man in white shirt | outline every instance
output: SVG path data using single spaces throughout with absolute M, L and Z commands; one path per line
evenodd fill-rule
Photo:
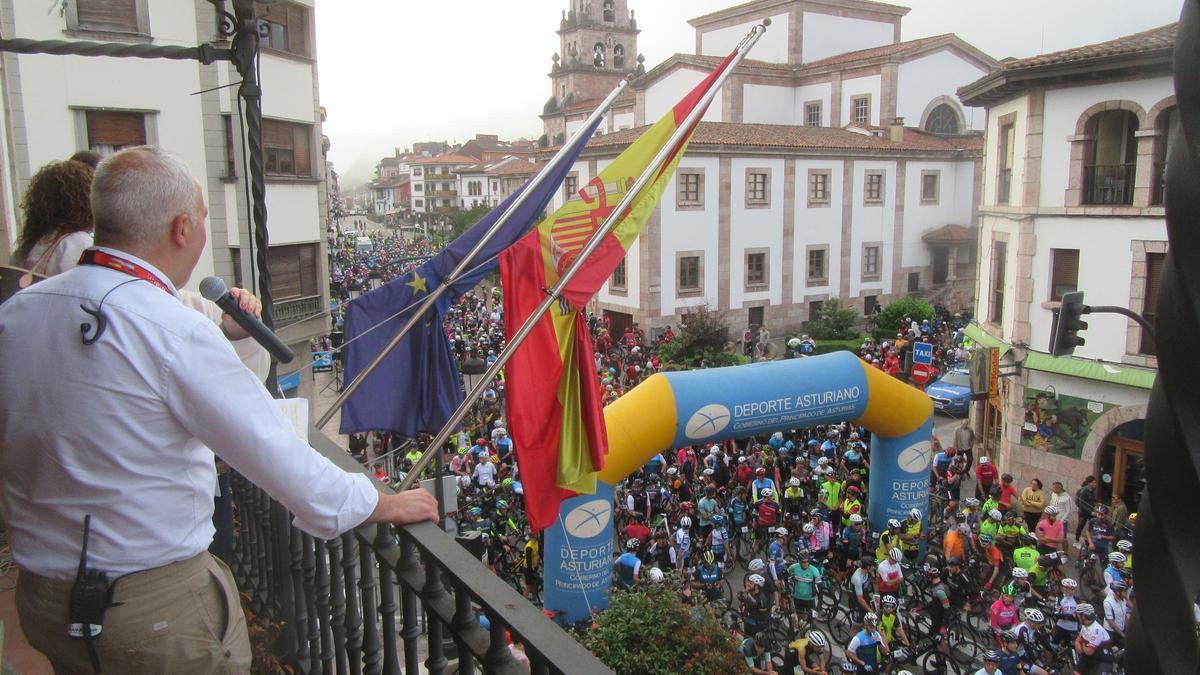
M 488 455 L 481 455 L 478 463 L 475 468 L 473 475 L 479 487 L 495 487 L 496 467 Z
M 85 252 L 83 265 L 23 290 L 0 307 L 0 352 L 6 355 L 0 385 L 0 503 L 6 519 L 15 562 L 21 570 L 15 603 L 29 643 L 48 656 L 57 672 L 92 672 L 92 658 L 84 642 L 67 639 L 68 598 L 79 562 L 84 516 L 92 516 L 87 564 L 116 580 L 100 637 L 91 644 L 104 670 L 115 673 L 244 672 L 250 664 L 248 637 L 232 573 L 206 551 L 213 537 L 213 491 L 217 475 L 212 452 L 288 507 L 298 527 L 319 538 L 331 538 L 365 523 L 437 521 L 436 501 L 426 491 L 381 495 L 366 475 L 343 472 L 300 439 L 255 376 L 240 361 L 229 341 L 248 337 L 228 316 L 220 326 L 180 303 L 177 287 L 186 283 L 206 245 L 204 192 L 181 161 L 158 149 L 142 147 L 117 153 L 99 166 L 92 187 L 96 247 Z

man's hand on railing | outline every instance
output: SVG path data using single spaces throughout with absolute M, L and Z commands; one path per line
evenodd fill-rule
M 391 523 L 401 525 L 409 524 L 427 520 L 434 523 L 439 522 L 438 506 L 435 497 L 425 489 L 415 489 L 393 494 L 380 493 L 378 504 L 367 520 L 368 523 Z

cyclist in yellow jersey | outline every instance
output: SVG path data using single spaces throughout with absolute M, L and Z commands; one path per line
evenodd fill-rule
M 879 628 L 889 645 L 895 646 L 894 636 L 899 638 L 900 642 L 906 647 L 910 647 L 910 642 L 899 613 L 897 599 L 891 595 L 886 595 L 882 598 L 879 622 Z
M 889 551 L 893 548 L 899 548 L 901 543 L 901 531 L 902 527 L 900 521 L 895 519 L 888 520 L 888 529 L 881 533 L 879 539 L 879 545 L 876 551 L 876 557 L 877 561 L 882 562 L 888 555 Z
M 524 581 L 525 585 L 526 597 L 532 600 L 536 598 L 536 594 L 539 577 L 538 570 L 540 563 L 540 549 L 537 537 L 531 537 L 525 544 L 523 555 Z
M 915 562 L 919 554 L 920 542 L 923 534 L 921 521 L 922 515 L 919 509 L 913 508 L 902 525 L 900 537 L 901 543 L 900 548 L 904 553 L 907 560 L 911 563 Z

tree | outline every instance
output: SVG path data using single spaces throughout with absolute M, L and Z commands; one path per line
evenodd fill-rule
M 818 313 L 817 318 L 809 322 L 806 328 L 807 333 L 817 339 L 838 340 L 853 339 L 860 336 L 858 328 L 858 312 L 852 307 L 844 306 L 839 299 L 834 298 L 824 302 Z
M 466 211 L 461 211 L 451 216 L 450 221 L 450 225 L 451 231 L 449 235 L 450 240 L 455 239 L 474 225 L 490 211 L 490 207 L 483 204 L 479 204 L 474 207 Z
M 905 316 L 919 323 L 933 317 L 934 311 L 932 305 L 920 298 L 911 296 L 890 303 L 882 309 L 878 323 L 879 327 L 891 331 L 900 330 L 901 322 Z
M 696 673 L 716 673 L 727 675 L 746 672 L 744 661 L 739 656 L 738 646 L 731 634 L 723 629 L 709 610 L 685 605 L 678 600 L 677 588 L 665 583 L 629 590 L 613 590 L 609 608 L 596 616 L 595 625 L 582 639 L 583 644 L 614 672 L 674 675 Z
M 672 340 L 661 347 L 659 354 L 664 363 L 685 364 L 690 367 L 700 367 L 706 360 L 711 367 L 733 365 L 743 362 L 738 356 L 726 350 L 729 339 L 729 324 L 723 315 L 705 306 L 701 306 L 683 314 L 680 320 L 680 329 Z

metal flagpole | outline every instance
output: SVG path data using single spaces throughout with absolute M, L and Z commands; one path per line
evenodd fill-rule
M 498 355 L 444 426 L 428 445 L 420 458 L 414 464 L 407 477 L 401 481 L 398 491 L 408 489 L 440 449 L 452 432 L 466 416 L 475 401 L 487 388 L 519 346 L 529 335 L 542 315 L 556 302 L 565 288 L 589 257 L 624 216 L 626 211 L 642 190 L 652 179 L 704 113 L 724 82 L 766 30 L 765 22 L 754 27 L 751 32 L 738 46 L 737 54 L 726 70 L 720 75 L 659 152 L 600 227 L 594 233 L 554 287 Z
M 445 280 L 433 289 L 410 316 L 407 322 L 393 338 L 355 379 L 347 385 L 338 397 L 315 423 L 315 428 L 321 430 L 348 399 L 373 372 L 435 303 L 444 292 L 474 263 L 474 259 L 501 228 L 525 202 L 529 196 L 563 160 L 569 151 L 581 143 L 586 143 L 590 136 L 586 132 L 598 118 L 602 116 L 624 90 L 629 81 L 627 77 L 619 83 L 593 112 L 563 147 L 531 180 L 522 192 L 510 205 Z

